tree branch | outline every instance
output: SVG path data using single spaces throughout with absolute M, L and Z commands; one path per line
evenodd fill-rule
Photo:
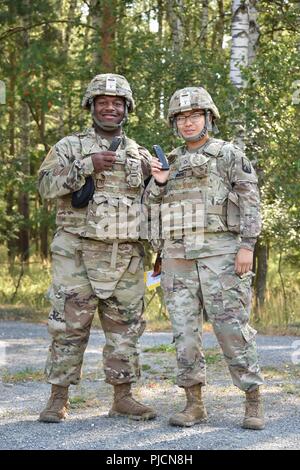
M 0 35 L 0 41 L 1 41 L 12 35 L 42 26 L 51 24 L 60 23 L 72 23 L 76 25 L 77 26 L 82 26 L 96 31 L 99 29 L 95 27 L 84 23 L 78 22 L 74 20 L 54 20 L 52 21 L 45 21 L 31 25 L 25 26 L 19 26 L 12 28 L 9 29 Z

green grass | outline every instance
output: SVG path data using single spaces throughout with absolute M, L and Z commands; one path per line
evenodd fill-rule
M 30 264 L 28 266 L 24 265 L 24 274 L 20 277 L 21 269 L 20 264 L 16 262 L 13 268 L 9 266 L 2 250 L 0 252 L 0 318 L 4 320 L 47 321 L 49 307 L 49 303 L 45 296 L 51 281 L 51 270 L 50 263 L 43 263 L 38 259 L 32 257 Z M 17 285 L 20 278 L 20 282 L 17 290 Z
M 148 364 L 142 364 L 141 369 L 144 371 L 148 372 L 152 370 L 151 366 Z
M 18 371 L 14 373 L 10 373 L 7 371 L 4 372 L 2 376 L 2 381 L 5 383 L 19 383 L 33 381 L 43 381 L 45 380 L 45 376 L 43 371 L 41 370 L 34 370 L 29 368 L 25 368 L 25 369 Z
M 148 353 L 176 353 L 175 345 L 173 344 L 161 344 L 151 347 L 145 348 L 144 347 L 143 352 Z M 215 349 L 211 348 L 212 349 L 207 349 L 204 351 L 206 363 L 209 364 L 215 364 L 220 362 L 223 360 L 223 356 L 219 349 Z
M 74 396 L 69 399 L 70 404 L 70 408 L 77 409 L 77 408 L 81 408 L 86 406 L 87 400 L 85 397 L 79 396 Z
M 221 352 L 219 350 L 215 349 L 208 349 L 204 351 L 205 356 L 206 364 L 215 364 L 220 362 L 223 360 L 223 356 Z
M 278 271 L 278 263 L 279 259 L 278 255 L 271 254 L 268 263 L 268 269 L 267 286 L 264 306 L 256 315 L 253 308 L 252 317 L 255 322 L 255 326 L 260 332 L 272 334 L 283 334 L 300 335 L 300 272 L 296 267 L 283 260 L 281 269 L 284 286 L 284 291 Z
M 21 278 L 19 287 L 16 293 L 16 288 L 20 274 L 20 265 L 17 261 L 12 269 L 8 265 L 4 247 L 0 251 L 0 320 L 17 320 L 46 323 L 50 306 L 45 296 L 51 282 L 51 267 L 50 262 L 43 263 L 37 258 L 32 255 L 30 264 L 24 270 L 24 274 Z M 269 260 L 268 280 L 265 305 L 256 316 L 253 310 L 251 320 L 258 332 L 269 334 L 279 334 L 300 335 L 300 271 L 286 262 L 282 262 L 282 275 L 284 280 L 286 297 L 283 296 L 283 290 L 278 272 L 278 257 L 271 254 Z M 171 324 L 165 308 L 161 308 L 164 296 L 159 288 L 153 297 L 154 291 L 146 291 L 145 304 L 146 304 L 145 315 L 148 331 L 171 331 Z M 97 313 L 92 326 L 101 327 Z M 171 349 L 159 352 L 174 352 L 171 345 Z M 204 324 L 204 330 L 210 329 L 208 324 Z
M 71 409 L 82 409 L 91 407 L 95 407 L 99 406 L 99 400 L 94 396 L 85 396 L 78 395 L 71 397 L 69 400 Z
M 159 345 L 143 349 L 143 352 L 149 353 L 147 352 L 154 353 L 175 353 L 175 345 L 171 344 L 161 344 Z

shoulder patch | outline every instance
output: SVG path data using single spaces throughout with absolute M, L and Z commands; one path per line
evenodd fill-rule
M 181 155 L 183 147 L 179 147 L 173 150 L 167 155 L 167 159 L 170 164 L 172 164 L 176 161 L 177 157 Z
M 245 173 L 251 174 L 252 172 L 251 164 L 249 160 L 245 157 L 243 155 L 242 160 L 242 168 Z

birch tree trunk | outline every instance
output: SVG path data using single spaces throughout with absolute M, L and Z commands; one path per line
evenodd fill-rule
M 257 0 L 233 0 L 232 5 L 232 42 L 230 64 L 230 78 L 232 83 L 236 88 L 241 89 L 247 85 L 242 75 L 242 69 L 252 64 L 255 58 L 256 49 L 259 37 L 259 29 L 257 21 L 257 12 L 256 8 Z M 235 142 L 243 151 L 245 147 L 245 123 L 242 121 L 232 121 L 235 128 Z
M 232 0 L 232 26 L 231 30 L 232 36 L 232 40 L 230 64 L 230 77 L 232 84 L 238 88 L 243 88 L 246 84 L 242 77 L 241 67 L 245 67 L 248 65 L 249 45 L 249 14 L 247 2 L 244 0 Z
M 182 51 L 184 44 L 185 32 L 184 34 L 183 17 L 184 11 L 183 0 L 168 0 L 167 8 L 168 14 L 168 18 L 171 30 L 173 49 L 174 53 L 179 53 Z
M 258 14 L 256 8 L 258 0 L 233 0 L 232 5 L 232 42 L 230 68 L 230 77 L 233 84 L 239 89 L 245 88 L 246 83 L 242 76 L 241 68 L 249 66 L 254 62 L 259 38 L 259 28 L 257 20 Z M 254 255 L 257 274 L 255 281 L 255 317 L 258 321 L 260 314 L 260 309 L 264 306 L 266 288 L 268 264 L 267 247 L 259 240 L 258 240 Z M 235 142 L 243 151 L 245 147 L 245 122 L 241 121 L 232 121 L 232 123 L 235 127 Z

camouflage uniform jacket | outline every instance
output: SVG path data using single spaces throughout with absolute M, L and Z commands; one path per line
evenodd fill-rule
M 183 235 L 182 239 L 176 240 L 164 239 L 161 244 L 163 257 L 188 258 L 196 258 L 236 252 L 241 246 L 253 250 L 256 240 L 261 228 L 260 209 L 260 202 L 257 184 L 257 177 L 251 164 L 239 148 L 230 143 L 215 139 L 209 139 L 206 143 L 194 152 L 188 152 L 185 146 L 175 149 L 168 157 L 170 164 L 170 175 L 166 186 L 158 186 L 153 178 L 144 193 L 144 201 L 146 205 L 162 203 L 169 204 L 170 208 L 175 204 L 181 204 L 185 201 L 198 200 L 203 206 L 204 210 L 203 237 L 197 246 L 196 237 Z
M 93 128 L 89 128 L 84 131 L 73 134 L 64 138 L 53 146 L 39 169 L 39 192 L 44 199 L 57 199 L 57 207 L 56 222 L 58 227 L 62 227 L 68 232 L 89 238 L 104 240 L 104 237 L 97 232 L 97 224 L 101 215 L 102 209 L 106 208 L 107 213 L 111 207 L 117 207 L 121 203 L 128 207 L 135 203 L 140 203 L 141 197 L 144 187 L 144 180 L 149 177 L 151 156 L 147 150 L 141 147 L 133 140 L 123 137 L 123 141 L 117 152 L 117 160 L 111 169 L 95 174 L 91 154 L 109 149 L 109 141 L 100 137 Z M 71 205 L 72 193 L 82 187 L 88 175 L 93 175 L 95 186 L 94 196 L 88 207 L 77 209 Z M 128 238 L 132 241 L 139 238 L 135 236 Z

